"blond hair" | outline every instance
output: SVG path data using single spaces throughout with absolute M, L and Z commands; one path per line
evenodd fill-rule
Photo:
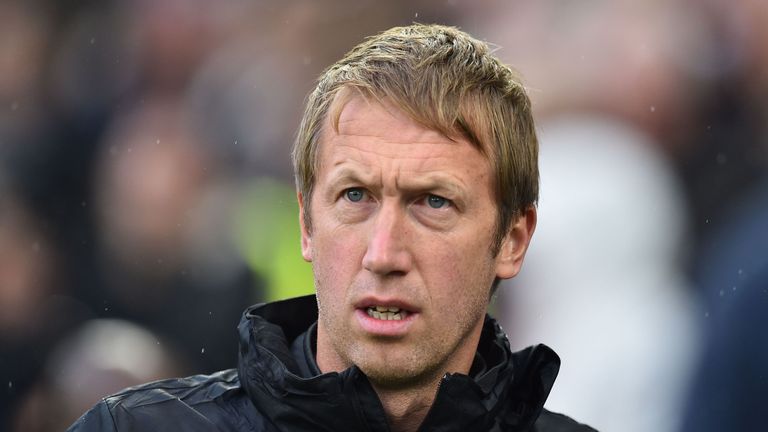
M 338 119 L 348 90 L 356 90 L 368 97 L 387 101 L 403 111 L 415 121 L 448 137 L 464 137 L 480 150 L 490 161 L 495 175 L 494 183 L 498 209 L 496 230 L 491 250 L 495 256 L 513 220 L 538 200 L 538 147 L 529 98 L 517 74 L 493 56 L 488 45 L 453 27 L 415 24 L 410 26 L 393 28 L 365 40 L 322 74 L 315 89 L 309 96 L 293 151 L 293 160 L 297 186 L 304 198 L 305 222 L 310 228 L 309 206 L 318 168 L 319 143 L 323 126 L 329 117 L 334 128 L 338 129 Z

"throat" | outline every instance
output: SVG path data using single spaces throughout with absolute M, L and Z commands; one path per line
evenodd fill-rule
M 426 417 L 433 403 L 436 396 L 438 381 L 418 388 L 408 389 L 393 389 L 379 388 L 372 383 L 378 395 L 386 414 L 390 430 L 394 432 L 414 432 L 418 430 Z

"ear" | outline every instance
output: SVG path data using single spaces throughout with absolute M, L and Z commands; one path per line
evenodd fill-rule
M 301 192 L 297 192 L 297 197 L 299 208 L 299 218 L 301 234 L 301 249 L 304 260 L 308 262 L 312 262 L 312 245 L 311 238 L 305 217 L 305 207 L 304 198 Z
M 498 278 L 507 279 L 514 277 L 520 270 L 532 236 L 536 226 L 537 218 L 537 211 L 535 207 L 531 206 L 524 211 L 511 226 L 504 239 L 496 259 L 496 274 Z

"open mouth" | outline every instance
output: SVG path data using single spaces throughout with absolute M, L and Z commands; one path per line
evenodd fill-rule
M 382 320 L 402 320 L 406 318 L 408 312 L 398 307 L 384 306 L 370 306 L 366 308 L 366 313 L 371 317 Z

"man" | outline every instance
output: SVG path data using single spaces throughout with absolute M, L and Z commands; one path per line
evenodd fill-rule
M 238 370 L 148 384 L 107 398 L 74 424 L 71 430 L 374 431 L 580 431 L 593 430 L 564 416 L 545 411 L 542 407 L 559 368 L 558 356 L 544 345 L 513 354 L 501 329 L 485 312 L 499 280 L 517 275 L 535 227 L 538 189 L 537 144 L 528 96 L 514 74 L 489 53 L 488 46 L 455 29 L 430 24 L 391 29 L 360 44 L 323 74 L 310 96 L 294 149 L 304 259 L 312 263 L 317 295 L 248 308 L 239 327 L 241 348 Z

